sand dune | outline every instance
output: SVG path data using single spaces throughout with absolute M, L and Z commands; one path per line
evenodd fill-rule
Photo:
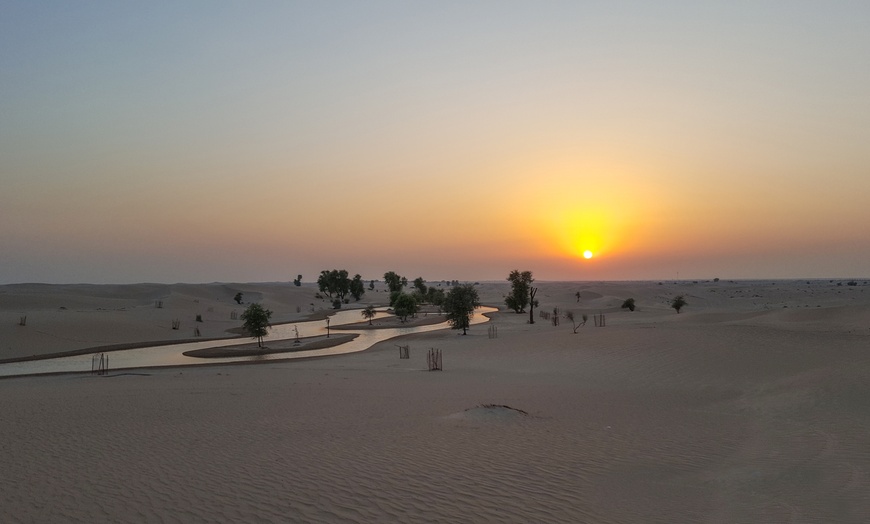
M 393 340 L 356 355 L 255 365 L 151 370 L 106 377 L 68 375 L 0 380 L 0 449 L 2 453 L 0 516 L 3 522 L 104 521 L 143 522 L 749 522 L 864 522 L 870 511 L 870 409 L 870 326 L 866 322 L 870 296 L 861 288 L 826 281 L 766 282 L 540 283 L 541 310 L 562 309 L 591 315 L 605 310 L 607 326 L 599 329 L 590 321 L 575 334 L 569 321 L 527 323 L 528 316 L 504 311 L 493 316 L 498 338 L 489 338 L 486 325 L 476 326 L 464 338 L 451 329 L 409 336 L 411 359 L 399 360 Z M 94 318 L 90 327 L 103 326 L 102 309 L 110 302 L 151 320 L 125 323 L 149 333 L 156 295 L 192 313 L 203 305 L 228 314 L 236 285 L 144 287 L 140 296 L 42 290 L 27 297 L 34 319 L 52 319 L 33 304 L 64 302 Z M 284 318 L 295 316 L 295 306 L 310 304 L 315 289 L 245 285 Z M 425 351 L 435 346 L 444 352 L 444 372 L 425 372 Z M 507 284 L 480 284 L 483 300 L 498 306 Z M 689 304 L 678 316 L 666 303 L 676 294 L 685 294 Z M 0 288 L 4 313 L 14 313 L 15 292 Z M 483 404 L 507 405 L 527 413 L 485 412 Z M 83 342 L 117 339 L 107 330 L 81 336 Z M 618 307 L 630 295 L 639 308 L 633 314 Z M 3 326 L 5 352 L 6 334 L 19 328 L 14 317 Z M 42 325 L 47 337 L 61 332 Z

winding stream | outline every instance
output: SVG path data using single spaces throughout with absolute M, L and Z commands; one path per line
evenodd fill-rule
M 344 329 L 334 332 L 338 335 L 349 333 L 358 333 L 359 337 L 349 342 L 328 348 L 242 357 L 208 358 L 189 357 L 182 354 L 192 350 L 236 345 L 251 342 L 250 338 L 237 338 L 146 347 L 108 352 L 110 371 L 124 369 L 257 361 L 281 360 L 345 354 L 365 350 L 380 342 L 403 335 L 445 329 L 448 325 L 446 321 L 441 323 L 415 327 L 386 328 L 363 330 Z M 46 359 L 0 364 L 0 376 L 14 376 L 53 373 L 90 372 L 93 358 L 99 352 L 87 354 Z M 273 327 L 264 341 L 296 338 L 294 327 L 299 329 L 299 337 L 326 335 L 326 321 L 319 320 L 277 325 Z M 330 317 L 330 328 L 360 322 L 360 309 L 340 311 Z M 471 320 L 472 325 L 484 323 L 490 320 L 483 314 L 498 311 L 490 306 L 477 308 Z M 376 318 L 381 318 L 388 315 L 380 312 Z

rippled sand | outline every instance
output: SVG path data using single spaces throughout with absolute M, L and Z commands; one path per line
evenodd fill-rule
M 108 521 L 155 522 L 864 522 L 870 513 L 870 333 L 868 300 L 862 290 L 825 282 L 810 286 L 796 283 L 602 284 L 544 284 L 540 293 L 543 310 L 557 306 L 590 313 L 589 322 L 576 333 L 564 317 L 559 326 L 509 313 L 495 315 L 498 338 L 489 338 L 487 324 L 474 328 L 466 338 L 448 330 L 409 337 L 412 358 L 401 361 L 392 342 L 362 353 L 309 361 L 146 371 L 131 375 L 35 377 L 0 380 L 1 521 L 6 522 Z M 444 372 L 425 372 L 425 351 L 432 346 L 444 351 Z M 666 303 L 676 291 L 686 294 L 689 305 L 678 316 Z M 633 313 L 618 309 L 626 296 L 636 297 L 639 309 Z M 526 413 L 480 410 L 482 404 L 506 405 Z M 591 313 L 607 314 L 607 328 L 593 327 Z M 484 290 L 495 301 L 501 287 Z

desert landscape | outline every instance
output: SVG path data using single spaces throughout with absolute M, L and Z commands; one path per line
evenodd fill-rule
M 538 282 L 536 322 L 505 308 L 508 282 L 477 283 L 481 304 L 500 308 L 487 323 L 472 326 L 466 337 L 449 328 L 388 340 L 362 352 L 338 356 L 247 364 L 170 367 L 0 379 L 0 447 L 3 459 L 0 513 L 4 522 L 695 522 L 863 522 L 870 513 L 870 412 L 867 408 L 870 395 L 870 286 L 865 280 L 710 280 L 694 281 L 604 282 Z M 313 284 L 262 283 L 166 285 L 0 285 L 0 358 L 6 360 L 94 348 L 113 348 L 192 338 L 196 326 L 202 339 L 227 337 L 241 322 L 230 316 L 255 300 L 274 311 L 273 322 L 291 322 L 332 311 Z M 344 309 L 387 305 L 383 282 Z M 442 350 L 443 371 L 427 371 L 426 353 L 431 347 Z M 669 304 L 679 294 L 688 302 L 679 315 Z M 398 344 L 409 346 L 409 359 L 399 359 Z M 620 307 L 628 297 L 635 300 L 634 312 Z
M 511 2 L 485 1 L 43 2 L 3 1 L 0 39 L 0 523 L 510 523 L 671 524 L 864 523 L 870 521 L 870 240 L 860 229 L 870 221 L 867 131 L 870 125 L 870 2 Z

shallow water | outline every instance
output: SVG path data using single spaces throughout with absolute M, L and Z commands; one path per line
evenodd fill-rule
M 306 351 L 275 353 L 264 355 L 207 359 L 186 356 L 182 353 L 192 350 L 236 345 L 248 342 L 253 339 L 237 338 L 147 347 L 103 353 L 109 358 L 109 370 L 113 371 L 122 369 L 173 366 L 198 365 L 221 363 L 278 360 L 345 354 L 365 350 L 380 342 L 403 335 L 449 328 L 446 322 L 426 326 L 390 328 L 367 330 L 341 330 L 336 334 L 359 333 L 358 337 L 352 341 L 333 347 Z M 0 365 L 0 376 L 11 376 L 53 373 L 91 372 L 93 357 L 99 358 L 100 352 L 87 354 L 4 364 Z M 300 338 L 326 334 L 326 320 L 274 325 L 265 341 L 296 338 L 294 328 L 298 328 Z M 360 322 L 360 310 L 342 310 L 330 317 L 330 327 Z M 481 307 L 476 310 L 471 323 L 478 324 L 489 321 L 483 314 L 497 311 L 496 307 Z M 380 312 L 377 319 L 388 315 Z

